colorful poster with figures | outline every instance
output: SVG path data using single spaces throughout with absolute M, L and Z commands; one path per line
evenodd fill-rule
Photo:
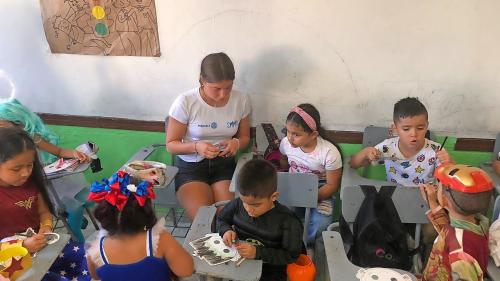
M 40 0 L 44 30 L 52 53 L 117 56 L 160 56 L 160 51 L 155 0 Z

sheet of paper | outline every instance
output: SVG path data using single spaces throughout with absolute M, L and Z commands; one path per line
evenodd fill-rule
M 79 164 L 79 160 L 75 159 L 66 159 L 60 158 L 53 163 L 48 165 L 44 167 L 44 170 L 45 174 L 52 174 L 57 172 L 66 170 L 66 171 L 75 169 L 78 165 Z
M 237 262 L 238 260 L 242 259 L 235 247 L 227 247 L 218 233 L 210 233 L 201 238 L 194 240 L 189 243 L 194 249 L 194 255 L 201 259 L 206 261 L 210 265 L 216 265 L 228 262 L 233 261 Z

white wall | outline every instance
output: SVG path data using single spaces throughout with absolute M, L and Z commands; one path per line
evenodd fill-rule
M 0 67 L 11 76 L 17 88 L 17 98 L 35 111 L 66 114 L 109 116 L 149 120 L 163 120 L 174 98 L 181 92 L 197 85 L 200 60 L 209 52 L 226 51 L 234 61 L 237 73 L 236 86 L 251 96 L 253 107 L 253 124 L 263 121 L 282 122 L 292 105 L 308 101 L 319 107 L 326 128 L 344 130 L 353 129 L 358 130 L 368 124 L 387 125 L 391 120 L 393 103 L 404 96 L 419 96 L 429 109 L 431 129 L 461 136 L 492 137 L 500 130 L 500 25 L 498 21 L 500 1 L 494 0 L 457 1 L 453 0 L 381 0 L 377 1 L 361 0 L 156 0 L 162 57 L 158 58 L 140 57 L 110 57 L 50 54 L 42 27 L 39 3 L 35 0 L 0 0 Z M 0 96 L 5 95 L 5 83 L 0 82 Z

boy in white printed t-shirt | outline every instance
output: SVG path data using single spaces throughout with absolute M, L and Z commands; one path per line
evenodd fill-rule
M 394 124 L 394 128 L 398 135 L 398 137 L 387 139 L 373 147 L 367 147 L 351 157 L 350 164 L 352 168 L 357 168 L 369 165 L 374 162 L 380 160 L 384 160 L 387 180 L 396 183 L 406 186 L 417 186 L 420 184 L 430 182 L 433 178 L 434 170 L 438 165 L 452 162 L 451 158 L 445 149 L 440 149 L 440 144 L 426 138 L 426 134 L 428 129 L 428 114 L 426 108 L 417 98 L 409 97 L 399 100 L 394 106 L 393 118 Z M 423 225 L 423 242 L 429 248 L 437 234 L 431 224 Z
M 436 156 L 436 154 L 439 150 L 440 145 L 433 141 L 424 138 L 424 147 L 416 154 L 409 158 L 405 158 L 398 146 L 399 142 L 399 138 L 393 138 L 387 139 L 375 146 L 375 149 L 381 152 L 380 158 L 384 159 L 387 177 L 389 181 L 406 186 L 415 186 L 419 184 L 429 182 L 433 177 L 434 168 L 439 165 L 439 161 Z
M 393 182 L 406 186 L 416 186 L 419 184 L 427 182 L 433 178 L 433 173 L 436 166 L 447 163 L 452 161 L 445 149 L 440 149 L 440 144 L 430 140 L 425 137 L 428 129 L 428 114 L 426 108 L 417 98 L 407 97 L 399 101 L 395 104 L 393 117 L 394 123 L 394 128 L 398 135 L 398 137 L 387 139 L 373 147 L 367 147 L 351 157 L 350 164 L 352 168 L 357 168 L 368 165 L 373 162 L 383 159 L 386 169 L 386 174 L 387 180 Z

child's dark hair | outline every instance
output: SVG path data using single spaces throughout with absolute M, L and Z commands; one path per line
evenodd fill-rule
M 444 192 L 449 202 L 454 205 L 455 209 L 459 214 L 467 216 L 473 215 L 479 213 L 483 213 L 488 210 L 490 201 L 493 194 L 493 190 L 477 193 L 466 193 L 457 191 L 449 188 L 445 188 Z
M 153 208 L 151 199 L 147 199 L 144 206 L 140 206 L 134 195 L 130 195 L 125 206 L 121 212 L 114 206 L 104 200 L 99 203 L 94 212 L 96 219 L 100 222 L 102 226 L 110 235 L 129 234 L 129 235 L 138 233 L 147 229 L 151 229 L 156 224 L 157 220 L 155 212 Z
M 275 166 L 270 161 L 259 159 L 252 159 L 243 166 L 240 171 L 237 180 L 237 187 L 240 194 L 244 196 L 251 196 L 257 198 L 263 198 L 270 197 L 273 193 L 277 191 L 277 174 Z
M 209 83 L 213 83 L 225 80 L 235 80 L 235 72 L 233 64 L 230 58 L 226 54 L 221 52 L 222 53 L 214 53 L 208 55 L 202 60 L 200 70 L 200 75 L 205 81 Z
M 37 154 L 36 145 L 29 135 L 22 129 L 15 127 L 0 127 L 0 165 L 20 154 L 28 150 L 34 151 L 35 155 L 32 172 L 29 178 L 36 186 L 43 198 L 50 211 L 53 213 L 54 209 L 49 197 L 46 185 L 46 180 L 45 175 Z
M 324 139 L 332 143 L 336 147 L 343 158 L 342 151 L 339 145 L 329 137 L 326 131 L 321 124 L 320 114 L 318 110 L 311 104 L 307 103 L 297 105 L 300 108 L 313 118 L 316 124 L 317 130 L 319 135 Z M 288 115 L 285 122 L 291 122 L 300 126 L 308 133 L 312 133 L 313 129 L 309 127 L 302 117 L 296 112 L 292 111 Z
M 420 102 L 418 98 L 414 97 L 407 97 L 398 101 L 394 106 L 393 117 L 394 122 L 400 121 L 398 120 L 402 118 L 412 117 L 420 115 L 425 115 L 426 119 L 428 119 L 428 113 L 424 105 Z

